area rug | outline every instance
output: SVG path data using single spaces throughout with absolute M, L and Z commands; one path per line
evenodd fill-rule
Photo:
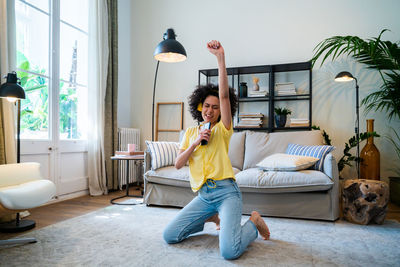
M 37 238 L 38 243 L 0 248 L 0 266 L 173 266 L 336 266 L 400 266 L 400 224 L 394 221 L 387 221 L 382 225 L 359 226 L 340 220 L 334 223 L 309 220 L 274 218 L 264 218 L 271 230 L 271 240 L 265 241 L 258 237 L 239 259 L 231 261 L 224 260 L 219 254 L 218 233 L 212 223 L 207 223 L 204 231 L 179 244 L 167 245 L 162 238 L 163 229 L 179 210 L 172 208 L 148 207 L 142 204 L 134 206 L 112 206 L 31 232 L 24 235 Z M 243 223 L 249 216 L 243 216 Z

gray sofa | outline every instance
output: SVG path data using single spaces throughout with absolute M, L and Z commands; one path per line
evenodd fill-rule
M 275 153 L 284 153 L 289 143 L 304 145 L 323 145 L 323 139 L 320 131 L 307 131 L 277 132 L 269 133 L 252 131 L 234 132 L 230 141 L 229 156 L 235 172 L 235 177 L 241 191 L 243 199 L 243 214 L 250 214 L 254 209 L 264 216 L 269 216 L 314 219 L 333 221 L 339 217 L 339 181 L 337 163 L 331 153 L 326 156 L 322 172 L 314 170 L 306 170 L 290 172 L 278 171 L 263 171 L 255 165 L 266 157 Z M 151 152 L 145 151 L 144 203 L 148 205 L 157 205 L 183 207 L 192 200 L 195 195 L 190 188 L 189 177 L 189 167 L 185 166 L 178 170 L 173 166 L 162 167 L 156 170 L 151 170 Z

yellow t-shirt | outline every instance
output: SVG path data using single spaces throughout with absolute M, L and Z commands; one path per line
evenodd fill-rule
M 230 160 L 228 156 L 228 152 L 230 139 L 233 133 L 233 125 L 231 124 L 230 130 L 227 130 L 221 120 L 211 130 L 211 135 L 207 145 L 200 145 L 195 148 L 189 159 L 190 179 L 191 187 L 194 192 L 198 191 L 206 181 L 207 179 L 211 178 L 215 180 L 221 180 L 229 178 L 234 178 L 234 174 Z M 187 129 L 179 149 L 186 150 L 196 139 L 199 134 L 200 126 L 195 126 Z

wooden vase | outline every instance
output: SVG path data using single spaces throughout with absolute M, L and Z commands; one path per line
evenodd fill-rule
M 361 160 L 360 169 L 360 177 L 363 179 L 380 180 L 380 153 L 374 143 L 373 136 L 370 136 L 367 140 L 366 144 L 361 151 L 360 156 Z M 367 119 L 367 132 L 374 132 L 374 119 Z

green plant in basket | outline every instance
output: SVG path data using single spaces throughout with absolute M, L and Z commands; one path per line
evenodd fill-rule
M 278 108 L 274 108 L 275 114 L 278 115 L 286 115 L 286 116 L 291 114 L 291 110 L 287 108 L 283 108 L 277 107 Z

